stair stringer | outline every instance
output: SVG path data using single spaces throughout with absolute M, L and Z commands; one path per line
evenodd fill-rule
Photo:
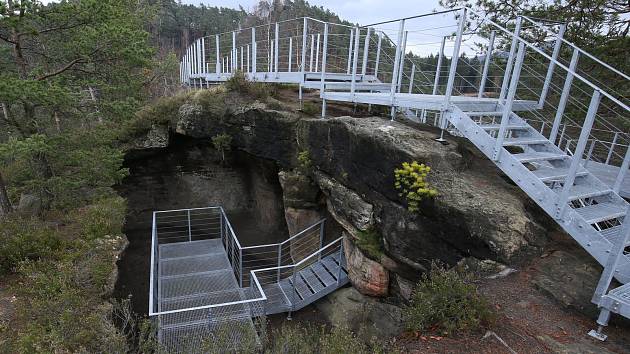
M 555 217 L 558 207 L 558 195 L 537 177 L 503 147 L 498 161 L 493 161 L 498 168 L 508 176 L 538 205 L 549 215 L 582 247 L 602 265 L 605 265 L 613 249 L 613 244 L 604 237 L 581 217 L 578 213 L 567 207 L 564 213 L 559 219 Z M 496 139 L 492 137 L 472 120 L 468 115 L 456 106 L 451 105 L 445 116 L 455 127 L 485 155 L 492 160 Z M 624 255 L 615 273 L 615 278 L 623 284 L 630 282 L 630 259 Z

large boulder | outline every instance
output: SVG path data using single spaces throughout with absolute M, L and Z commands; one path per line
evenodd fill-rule
M 360 195 L 334 179 L 321 172 L 317 171 L 314 174 L 315 180 L 321 190 L 326 195 L 329 211 L 344 225 L 346 229 L 353 227 L 364 232 L 373 226 L 373 205 L 362 199 Z
M 361 250 L 351 240 L 351 236 L 344 232 L 344 238 L 343 243 L 345 256 L 347 264 L 347 269 L 349 278 L 353 286 L 362 294 L 377 297 L 383 297 L 388 295 L 389 283 L 389 272 L 380 263 L 365 256 Z
M 41 214 L 43 209 L 43 204 L 41 198 L 37 196 L 29 194 L 21 194 L 19 202 L 17 208 L 17 212 L 25 216 L 37 216 Z
M 399 335 L 403 330 L 403 313 L 400 307 L 380 301 L 376 299 L 363 295 L 353 288 L 343 288 L 329 295 L 323 299 L 315 303 L 317 308 L 323 315 L 333 326 L 344 327 L 364 335 L 366 340 L 375 336 L 382 339 Z

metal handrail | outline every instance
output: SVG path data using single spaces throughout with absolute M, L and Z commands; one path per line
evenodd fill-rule
M 627 75 L 619 70 L 604 62 L 598 58 L 571 42 L 562 37 L 561 36 L 560 40 L 565 43 L 576 49 L 581 53 L 603 66 L 619 75 L 623 76 L 626 80 L 630 80 L 630 76 Z M 537 22 L 528 16 L 522 15 L 522 17 L 537 26 L 537 27 L 553 34 L 557 34 L 547 27 Z
M 299 232 L 293 236 L 292 236 L 286 240 L 282 241 L 283 242 L 269 244 L 250 246 L 244 247 L 240 249 L 245 250 L 267 247 L 275 246 L 279 246 L 283 245 L 300 236 L 306 232 L 311 230 L 315 228 L 315 226 L 317 226 L 326 221 L 325 217 L 317 222 Z

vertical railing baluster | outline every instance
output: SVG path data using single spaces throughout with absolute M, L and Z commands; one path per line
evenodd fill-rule
M 561 49 L 562 41 L 563 36 L 566 29 L 566 25 L 562 24 L 556 37 L 556 41 L 552 55 L 552 59 L 550 62 L 548 70 L 546 75 L 541 94 L 538 104 L 538 109 L 543 109 L 544 105 L 551 81 L 555 67 L 557 59 Z
M 274 58 L 274 70 L 276 75 L 276 79 L 278 79 L 279 75 L 279 23 L 275 22 L 275 37 Z
M 587 114 L 575 149 L 567 176 L 565 178 L 562 190 L 558 198 L 556 218 L 561 218 L 567 205 L 570 191 L 575 181 L 576 175 L 579 168 L 582 163 L 582 158 L 594 122 L 601 98 L 601 94 L 599 90 L 595 90 L 592 96 Z
M 318 260 L 319 258 L 321 261 L 321 250 L 323 246 L 324 239 L 325 225 L 325 220 L 322 220 L 321 225 L 320 223 L 319 248 L 320 251 Z
M 358 49 L 360 42 L 360 29 L 361 28 L 357 27 L 354 29 L 355 33 L 354 39 L 355 37 L 353 52 L 352 65 L 351 92 L 353 94 L 355 93 L 356 85 L 356 80 L 358 61 L 359 47 Z M 353 96 L 353 101 L 355 100 Z
M 338 285 L 341 279 L 342 269 L 343 260 L 345 257 L 343 251 L 343 239 L 342 239 L 338 242 L 340 242 L 339 253 L 339 263 L 337 277 L 337 283 Z
M 514 61 L 514 57 L 517 47 L 520 34 L 521 25 L 522 21 L 522 17 L 518 16 L 516 20 L 515 29 L 513 36 L 508 59 L 506 65 L 506 67 L 501 87 L 499 98 L 499 103 L 503 104 L 507 93 L 509 82 Z
M 620 169 L 618 173 L 613 187 L 613 191 L 618 194 L 619 194 L 629 167 L 630 165 L 630 145 L 629 145 L 625 155 Z
M 309 63 L 309 72 L 313 72 L 314 53 L 315 43 L 315 35 L 313 34 L 312 33 L 311 38 L 310 52 Z
M 246 47 L 247 51 L 247 55 L 246 64 L 247 73 L 251 73 L 251 58 L 250 45 L 249 43 Z
M 612 143 L 611 144 L 605 163 L 607 165 L 609 164 L 613 153 L 616 146 L 616 144 L 619 134 L 619 132 L 615 132 Z
M 243 252 L 242 248 L 239 247 L 239 284 L 242 289 L 243 286 Z
M 400 22 L 398 33 L 398 42 L 396 46 L 396 52 L 394 64 L 392 74 L 392 78 L 390 96 L 391 118 L 392 122 L 394 120 L 396 112 L 395 105 L 395 93 L 396 95 L 398 73 L 397 71 L 399 67 L 401 59 L 401 48 L 403 39 L 404 31 L 405 21 L 403 18 Z
M 328 38 L 328 23 L 324 23 L 324 41 L 322 57 L 322 64 L 320 88 L 320 96 L 322 99 L 322 110 L 321 114 L 322 118 L 326 118 L 326 102 L 324 93 L 325 91 L 325 87 L 326 65 L 327 58 Z M 318 36 L 318 46 L 319 44 L 319 34 Z
M 232 33 L 232 45 L 231 72 L 233 74 L 236 69 L 236 64 L 235 60 L 236 52 L 236 33 L 234 30 Z
M 288 68 L 287 72 L 292 72 L 292 64 L 293 46 L 293 38 L 291 37 L 289 37 L 289 43 L 288 62 Z
M 549 139 L 551 142 L 555 144 L 555 141 L 562 118 L 563 117 L 567 102 L 570 96 L 570 92 L 574 75 L 573 74 L 577 66 L 579 55 L 579 50 L 576 48 L 573 53 L 569 68 L 558 105 L 554 120 L 550 134 Z
M 584 163 L 584 164 L 585 169 L 587 165 L 591 158 L 595 147 L 598 140 L 594 138 L 590 146 L 586 157 Z
M 252 27 L 251 31 L 252 33 L 252 44 L 251 42 L 252 50 L 252 74 L 256 74 L 257 70 L 257 51 L 256 34 L 255 27 Z
M 319 66 L 320 40 L 320 35 L 318 32 L 317 36 L 317 40 L 315 58 L 315 72 L 319 72 L 320 71 Z
M 381 50 L 383 33 L 379 31 L 378 37 L 377 48 L 375 63 L 374 76 L 377 78 L 379 67 Z
M 308 23 L 308 19 L 305 17 L 303 20 L 303 34 L 302 38 L 301 59 L 301 78 L 299 86 L 299 98 L 301 107 L 303 103 L 303 85 L 305 81 L 306 67 L 306 57 L 307 39 Z
M 415 68 L 415 63 L 412 63 L 412 68 L 410 77 L 408 93 L 411 94 L 412 94 L 415 74 L 416 66 Z
M 281 272 L 280 268 L 282 264 L 281 258 L 282 256 L 282 244 L 278 244 L 278 250 L 277 265 L 278 269 L 277 270 L 277 282 L 280 282 Z
M 494 48 L 494 44 L 496 32 L 492 31 L 490 35 L 488 47 L 485 58 L 484 63 L 482 74 L 482 78 L 479 87 L 478 98 L 482 98 L 484 95 L 485 89 L 489 68 L 492 58 Z
M 348 48 L 349 48 L 348 52 L 347 69 L 347 74 L 349 75 L 351 74 L 352 66 L 353 51 L 355 44 L 354 36 L 355 30 L 356 29 L 352 28 L 350 30 L 350 39 Z
M 397 94 L 401 92 L 402 81 L 405 64 L 406 52 L 406 48 L 408 33 L 408 31 L 405 31 L 403 36 L 403 40 L 402 51 L 401 59 L 398 71 L 397 88 L 396 87 Z
M 503 107 L 502 117 L 499 130 L 497 134 L 494 150 L 493 161 L 499 161 L 501 152 L 503 149 L 503 144 L 507 130 L 507 127 L 512 114 L 512 107 L 518 86 L 522 66 L 525 53 L 525 44 L 520 42 L 517 57 L 510 84 L 508 95 L 504 104 Z
M 189 242 L 193 241 L 192 240 L 191 223 L 191 219 L 190 210 L 187 210 L 188 229 Z
M 365 76 L 367 72 L 368 57 L 369 51 L 369 42 L 370 38 L 371 28 L 368 27 L 364 43 L 363 58 L 361 75 Z
M 216 56 L 216 73 L 218 76 L 221 72 L 220 50 L 220 45 L 219 34 L 215 35 Z

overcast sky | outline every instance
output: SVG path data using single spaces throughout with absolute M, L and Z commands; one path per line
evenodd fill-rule
M 329 0 L 309 0 L 308 2 L 312 5 L 322 6 L 337 14 L 343 19 L 364 25 L 382 21 L 421 14 L 440 8 L 438 0 Z M 254 5 L 259 2 L 256 0 L 214 0 L 210 1 L 198 0 L 183 0 L 183 2 L 193 4 L 204 4 L 207 6 L 220 6 L 233 8 L 237 9 L 239 5 L 243 6 L 246 10 L 251 10 Z

